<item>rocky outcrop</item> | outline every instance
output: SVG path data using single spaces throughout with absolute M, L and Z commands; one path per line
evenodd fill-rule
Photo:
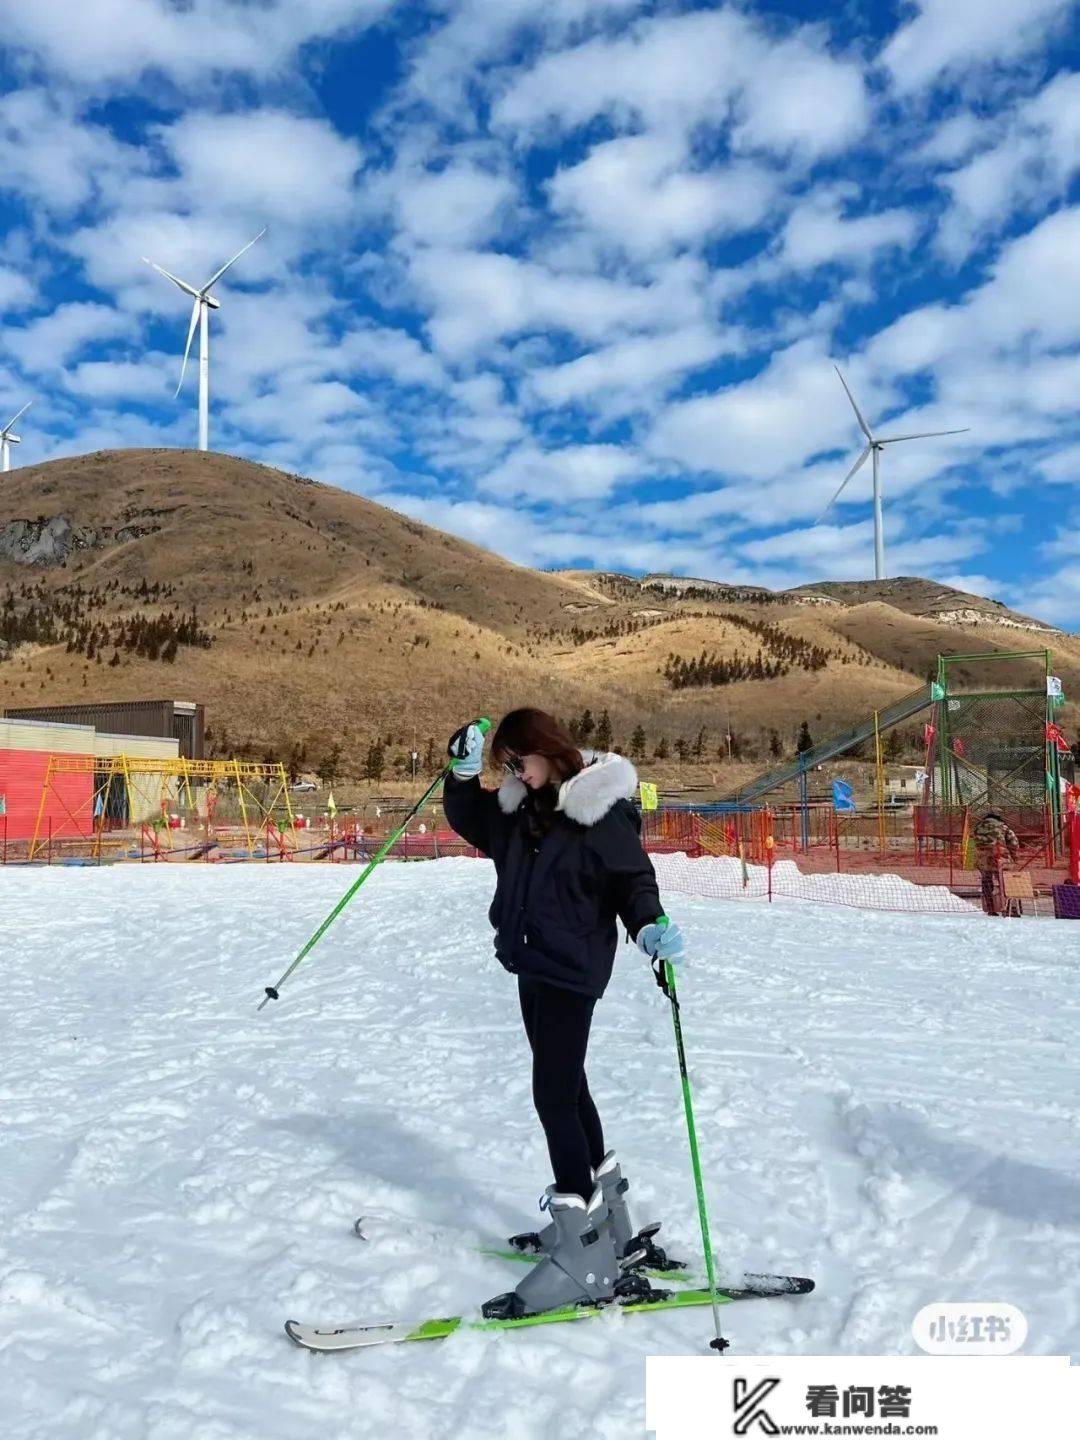
M 40 516 L 33 520 L 15 519 L 0 529 L 0 558 L 27 565 L 49 566 L 63 564 L 73 551 L 97 548 L 103 543 L 103 537 L 96 531 L 88 527 L 75 527 L 65 515 L 49 517 Z
M 161 517 L 171 514 L 175 508 L 130 507 L 123 512 L 120 525 L 99 527 L 75 526 L 65 514 L 51 517 L 39 516 L 35 520 L 17 519 L 0 528 L 0 558 L 20 564 L 45 567 L 64 564 L 74 551 L 103 548 L 111 544 L 119 544 L 156 533 L 162 529 Z

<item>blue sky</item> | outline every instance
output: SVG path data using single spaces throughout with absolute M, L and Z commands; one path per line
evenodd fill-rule
M 1078 7 L 1060 0 L 916 0 L 912 3 L 703 5 L 634 0 L 187 0 L 0 0 L 7 49 L 0 64 L 0 340 L 0 403 L 5 419 L 31 397 L 18 464 L 106 447 L 196 443 L 196 374 L 174 400 L 188 315 L 184 297 L 139 260 L 144 255 L 198 284 L 265 224 L 269 232 L 222 281 L 211 330 L 212 446 L 347 487 L 527 564 L 666 571 L 777 586 L 874 574 L 868 465 L 821 524 L 816 519 L 860 448 L 860 435 L 832 365 L 840 363 L 866 415 L 886 434 L 970 426 L 969 433 L 885 452 L 886 572 L 932 576 L 1080 628 L 1080 91 Z

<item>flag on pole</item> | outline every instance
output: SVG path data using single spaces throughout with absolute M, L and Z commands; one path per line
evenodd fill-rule
M 639 783 L 641 807 L 644 812 L 655 811 L 658 807 L 658 797 L 657 786 L 653 783 L 643 781 Z
M 1054 744 L 1060 753 L 1067 754 L 1071 752 L 1071 747 L 1060 726 L 1053 723 L 1047 723 L 1045 729 L 1047 742 Z
M 852 787 L 849 783 L 841 780 L 833 780 L 832 784 L 834 808 L 837 812 L 850 813 L 856 810 Z
M 332 788 L 328 793 L 326 812 L 331 818 L 335 817 L 337 812 L 337 808 L 333 797 Z

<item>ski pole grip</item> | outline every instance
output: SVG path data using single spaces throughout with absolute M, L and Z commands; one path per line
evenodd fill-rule
M 492 721 L 486 717 L 480 717 L 474 722 L 477 728 L 485 735 L 490 731 Z

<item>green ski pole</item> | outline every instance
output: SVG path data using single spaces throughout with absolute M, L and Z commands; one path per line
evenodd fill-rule
M 729 1343 L 722 1335 L 714 1269 L 714 1265 L 693 1113 L 692 1102 L 674 973 L 671 961 L 653 960 L 656 982 L 670 1002 L 675 1033 L 678 1061 L 689 1140 L 689 1144 L 705 1258 L 708 1283 L 715 1328 L 715 1338 L 710 1341 L 710 1348 L 720 1353 L 728 1348 Z M 663 929 L 669 924 L 668 917 L 661 916 L 658 922 Z
M 421 809 L 451 770 L 454 761 L 449 761 L 393 834 L 386 840 L 358 878 L 349 888 L 304 946 L 274 986 L 265 986 L 265 996 L 257 1008 L 260 1012 L 271 999 L 278 1000 L 280 989 L 312 949 L 404 832 L 409 822 Z M 485 735 L 492 724 L 488 718 L 480 718 L 474 722 Z

